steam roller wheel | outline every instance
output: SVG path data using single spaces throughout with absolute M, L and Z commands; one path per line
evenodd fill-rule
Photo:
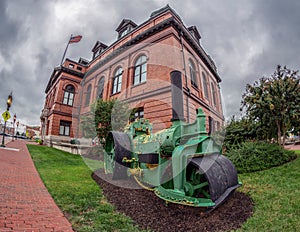
M 124 157 L 128 158 L 126 159 L 131 159 L 131 146 L 129 137 L 126 133 L 113 131 L 109 133 L 108 138 L 109 146 L 106 146 L 106 148 L 112 156 L 114 161 L 113 174 L 113 179 L 125 179 L 128 177 L 127 174 L 127 170 L 130 165 L 131 164 L 122 162 Z
M 225 200 L 234 190 L 240 186 L 238 179 L 237 172 L 234 166 L 231 161 L 224 156 L 216 153 L 217 154 L 207 155 L 202 157 L 192 158 L 187 169 L 187 170 L 191 169 L 187 173 L 187 178 L 189 178 L 188 182 L 192 184 L 196 189 L 201 187 L 203 195 L 210 198 L 215 204 L 217 206 Z M 188 185 L 187 187 L 190 193 L 191 191 Z M 207 186 L 203 185 L 206 181 Z

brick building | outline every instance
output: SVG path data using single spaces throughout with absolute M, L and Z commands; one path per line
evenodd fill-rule
M 74 104 L 76 96 L 78 96 L 80 91 L 80 84 L 84 76 L 88 62 L 82 58 L 77 62 L 73 61 L 67 58 L 64 63 L 60 66 L 54 69 L 48 83 L 45 91 L 46 97 L 44 107 L 42 111 L 41 118 L 41 133 L 42 139 L 45 139 L 45 135 L 54 139 L 56 138 L 68 141 L 70 138 L 74 137 L 74 131 L 72 125 L 79 124 L 75 120 L 73 116 L 73 110 L 76 104 Z
M 83 61 L 75 62 L 68 59 L 59 67 L 54 70 L 46 89 L 46 100 L 42 115 L 42 126 L 45 135 L 75 137 L 79 137 L 82 133 L 78 131 L 80 116 L 86 115 L 90 110 L 90 106 L 98 98 L 108 99 L 117 98 L 128 102 L 131 108 L 136 110 L 135 116 L 148 118 L 153 124 L 154 131 L 169 127 L 172 116 L 170 71 L 177 70 L 182 73 L 184 118 L 188 123 L 195 120 L 197 108 L 202 107 L 207 116 L 207 130 L 212 131 L 218 129 L 224 121 L 219 84 L 221 80 L 214 62 L 201 46 L 201 36 L 196 26 L 186 27 L 180 17 L 168 4 L 167 6 L 151 13 L 149 19 L 139 25 L 128 19 L 123 19 L 117 28 L 117 41 L 108 46 L 98 40 L 92 50 L 92 58 L 90 62 Z M 71 91 L 68 86 L 73 86 Z M 71 98 L 72 104 L 68 104 Z

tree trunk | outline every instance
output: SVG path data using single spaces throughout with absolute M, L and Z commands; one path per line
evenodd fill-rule
M 280 124 L 278 120 L 276 120 L 277 130 L 278 144 L 282 146 L 281 139 L 281 131 Z
M 284 125 L 282 131 L 283 131 L 283 135 L 282 146 L 286 145 L 285 144 L 286 138 L 286 128 Z

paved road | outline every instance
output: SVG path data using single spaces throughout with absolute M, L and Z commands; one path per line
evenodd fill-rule
M 45 187 L 36 170 L 26 146 L 26 142 L 22 140 L 18 140 L 13 142 L 9 142 L 5 149 L 0 148 L 0 232 L 9 231 L 26 231 L 34 232 L 39 231 L 43 232 L 52 231 L 62 231 L 64 232 L 73 231 L 71 225 L 57 206 Z

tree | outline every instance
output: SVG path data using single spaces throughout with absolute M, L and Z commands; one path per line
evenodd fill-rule
M 123 131 L 127 123 L 128 123 L 131 111 L 128 105 L 124 102 L 120 101 L 116 99 L 105 101 L 99 98 L 91 106 L 90 112 L 81 118 L 81 126 L 84 136 L 88 138 L 93 138 L 97 135 L 101 142 L 104 142 L 110 130 L 119 131 Z
M 261 126 L 260 123 L 249 119 L 247 116 L 245 116 L 239 119 L 236 119 L 234 115 L 226 124 L 225 128 L 223 129 L 226 134 L 224 138 L 223 147 L 223 149 L 227 150 L 227 151 L 246 141 L 263 140 L 268 140 L 266 136 L 264 127 Z
M 300 114 L 300 89 L 298 71 L 292 71 L 285 66 L 282 68 L 279 64 L 274 73 L 269 77 L 263 77 L 254 83 L 253 85 L 247 84 L 246 89 L 246 93 L 243 94 L 242 99 L 242 109 L 244 108 L 249 119 L 258 122 L 264 129 L 267 134 L 267 137 L 276 137 L 279 144 L 283 145 L 285 142 L 285 138 L 287 131 L 291 131 L 299 126 Z

